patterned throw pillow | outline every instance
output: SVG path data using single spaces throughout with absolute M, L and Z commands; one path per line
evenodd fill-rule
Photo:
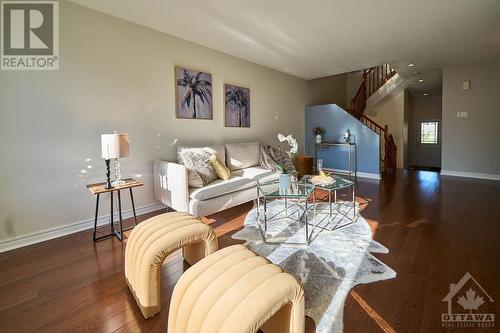
M 275 161 L 274 161 L 267 148 L 267 147 L 262 145 L 260 148 L 260 166 L 261 166 L 266 169 L 276 172 L 278 171 L 278 168 Z
M 204 186 L 204 185 L 203 181 L 201 177 L 196 171 L 188 169 L 188 185 L 189 187 L 200 188 Z
M 188 170 L 188 185 L 191 187 L 202 187 L 217 179 L 217 176 L 213 167 L 210 161 L 210 157 L 212 154 L 202 148 L 190 148 L 188 149 L 184 149 L 178 153 L 178 160 L 179 164 L 183 164 Z
M 267 147 L 267 151 L 268 151 L 272 158 L 276 163 L 284 166 L 286 172 L 293 175 L 297 174 L 297 172 L 294 165 L 289 152 L 282 150 L 279 148 L 268 145 Z

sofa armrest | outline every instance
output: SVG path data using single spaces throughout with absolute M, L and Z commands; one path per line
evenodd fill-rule
M 185 166 L 175 163 L 159 160 L 154 161 L 154 185 L 155 199 L 172 208 L 177 211 L 184 212 L 188 212 L 189 191 L 188 190 L 188 172 Z

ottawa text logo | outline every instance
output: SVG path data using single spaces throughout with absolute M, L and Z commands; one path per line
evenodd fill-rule
M 467 272 L 457 284 L 450 284 L 450 291 L 442 301 L 448 303 L 448 312 L 442 314 L 442 327 L 446 327 L 450 328 L 457 327 L 495 327 L 495 315 L 492 310 L 492 306 L 493 300 L 470 273 Z

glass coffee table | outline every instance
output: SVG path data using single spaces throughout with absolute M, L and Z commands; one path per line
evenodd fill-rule
M 303 176 L 300 182 L 304 184 L 312 185 L 317 189 L 328 192 L 328 204 L 326 208 L 316 209 L 317 214 L 327 214 L 329 222 L 328 225 L 330 226 L 329 230 L 335 230 L 353 223 L 357 221 L 358 215 L 356 208 L 355 193 L 355 182 L 337 175 L 332 174 L 328 175 L 333 178 L 333 182 L 329 184 L 319 184 L 313 185 L 311 181 L 312 175 L 307 175 Z M 349 191 L 348 196 L 353 199 L 347 201 L 337 201 L 337 191 L 346 189 Z M 335 218 L 339 215 L 338 214 L 349 221 L 349 223 L 340 225 L 340 220 Z M 315 202 L 316 207 L 317 206 L 324 201 L 320 200 L 319 202 Z M 332 222 L 337 219 L 337 224 Z M 333 200 L 331 199 L 333 194 Z
M 305 242 L 285 242 L 288 244 L 309 244 L 311 238 L 308 214 L 312 207 L 313 215 L 315 217 L 315 203 L 314 186 L 310 184 L 299 182 L 291 182 L 290 186 L 284 188 L 280 187 L 279 180 L 258 183 L 257 214 L 257 219 L 259 228 L 265 243 L 284 243 L 283 239 L 280 239 L 268 233 L 268 224 L 278 220 L 289 219 L 305 224 Z M 268 202 L 278 199 L 284 200 L 283 206 L 274 211 L 268 211 Z M 261 220 L 260 213 L 261 199 L 263 202 L 263 223 Z M 313 200 L 309 203 L 310 196 Z

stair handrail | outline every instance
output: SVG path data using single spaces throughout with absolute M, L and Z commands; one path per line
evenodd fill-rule
M 363 80 L 355 96 L 352 100 L 351 103 L 351 107 L 352 113 L 358 120 L 363 114 L 364 110 L 366 107 L 367 96 L 366 95 L 366 80 L 363 79 Z
M 363 114 L 361 114 L 360 119 L 363 123 L 369 127 L 375 132 L 379 134 L 384 133 L 384 139 L 386 135 L 386 133 L 385 133 L 387 126 L 383 127 L 365 115 Z
M 389 130 L 387 124 L 383 127 L 365 115 L 364 114 L 366 107 L 367 99 L 397 73 L 387 64 L 367 68 L 363 72 L 363 79 L 354 97 L 351 101 L 351 114 L 380 136 L 380 158 L 384 165 L 385 171 L 395 170 L 396 166 L 397 147 L 396 146 L 392 134 L 389 134 Z M 382 159 L 382 143 L 384 143 L 384 156 Z

